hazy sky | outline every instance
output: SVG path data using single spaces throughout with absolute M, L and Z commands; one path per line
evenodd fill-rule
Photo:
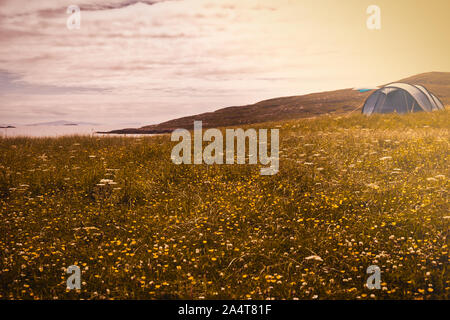
M 379 85 L 422 72 L 435 71 L 450 71 L 450 40 L 450 0 L 409 1 L 405 0 L 185 0 L 162 1 L 98 0 L 93 1 L 61 0 L 0 0 L 0 123 L 26 123 L 57 120 L 84 121 L 107 123 L 139 122 L 145 124 L 155 123 L 181 116 L 214 110 L 222 107 L 252 103 L 268 98 L 367 85 Z M 381 8 L 381 31 L 367 30 L 367 7 L 373 3 Z M 78 31 L 66 28 L 67 8 L 72 3 L 81 7 L 81 27 Z

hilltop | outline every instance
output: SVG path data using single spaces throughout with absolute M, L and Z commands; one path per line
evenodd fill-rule
M 132 128 L 112 131 L 109 133 L 169 133 L 176 129 L 181 128 L 192 129 L 194 121 L 203 121 L 203 128 L 232 126 L 283 120 L 305 118 L 313 117 L 324 114 L 346 114 L 354 112 L 360 112 L 364 102 L 371 92 L 361 92 L 349 88 L 339 90 L 296 96 L 275 98 L 244 106 L 236 106 L 224 108 L 215 111 L 176 119 L 154 125 L 150 125 L 139 128 Z M 419 84 L 424 86 L 440 98 L 444 105 L 450 104 L 450 72 L 432 72 L 420 74 L 393 82 L 403 82 L 413 84 Z

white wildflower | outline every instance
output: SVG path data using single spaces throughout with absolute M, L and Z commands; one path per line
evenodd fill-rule
M 305 260 L 313 260 L 317 261 L 322 262 L 323 260 L 320 256 L 314 255 L 311 256 L 307 257 L 306 256 Z

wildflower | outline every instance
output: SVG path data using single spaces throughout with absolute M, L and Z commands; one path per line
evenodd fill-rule
M 322 262 L 323 260 L 320 256 L 314 255 L 310 256 L 309 256 L 304 259 L 307 260 L 312 260 Z

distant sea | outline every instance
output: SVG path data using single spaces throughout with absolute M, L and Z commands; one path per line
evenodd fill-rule
M 21 126 L 16 126 L 16 128 L 0 128 L 0 137 L 17 137 L 21 136 L 26 137 L 58 137 L 72 135 L 106 136 L 104 137 L 115 136 L 127 136 L 131 137 L 144 136 L 142 135 L 138 135 L 102 134 L 96 134 L 97 131 L 105 132 L 117 129 L 122 129 L 128 127 L 125 125 L 46 125 L 28 126 L 25 125 Z

